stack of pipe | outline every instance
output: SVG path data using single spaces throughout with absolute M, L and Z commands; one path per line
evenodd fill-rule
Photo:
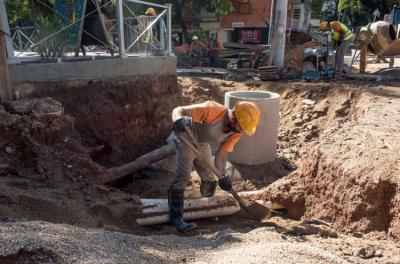
M 185 199 L 184 204 L 184 212 L 183 216 L 185 220 L 191 220 L 205 218 L 209 218 L 221 216 L 231 215 L 241 210 L 239 205 L 236 202 L 232 195 L 225 195 L 223 196 L 219 196 L 190 199 Z M 136 220 L 139 225 L 150 225 L 166 223 L 169 221 L 169 212 L 167 199 L 141 199 L 143 213 L 142 217 Z M 283 207 L 278 204 L 269 201 L 255 200 L 262 197 L 265 193 L 264 191 L 253 191 L 249 192 L 241 192 L 237 194 L 245 201 L 255 201 L 271 209 L 279 209 Z

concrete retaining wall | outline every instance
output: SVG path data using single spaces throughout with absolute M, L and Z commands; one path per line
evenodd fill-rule
M 14 89 L 22 97 L 51 97 L 61 102 L 65 108 L 65 113 L 74 117 L 76 121 L 76 127 L 80 131 L 84 145 L 96 149 L 93 153 L 93 159 L 105 165 L 117 165 L 133 160 L 142 154 L 163 144 L 171 128 L 171 113 L 173 108 L 181 103 L 181 92 L 177 84 L 175 57 L 136 57 L 124 59 L 119 58 L 96 61 L 72 62 L 56 64 L 24 64 L 10 65 L 11 77 Z

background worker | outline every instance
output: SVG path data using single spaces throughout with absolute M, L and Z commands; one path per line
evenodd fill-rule
M 186 128 L 191 130 L 199 143 L 201 153 L 209 160 L 213 160 L 210 143 L 219 144 L 214 160 L 215 167 L 221 172 L 221 175 L 225 175 L 225 169 L 228 153 L 232 152 L 235 144 L 239 141 L 243 132 L 249 135 L 253 135 L 260 120 L 260 111 L 255 103 L 243 101 L 236 104 L 232 110 L 227 109 L 226 107 L 213 101 L 209 101 L 199 104 L 178 107 L 173 110 L 172 115 L 175 138 L 177 161 L 176 178 L 168 190 L 168 201 L 170 213 L 170 223 L 175 226 L 178 231 L 182 233 L 189 231 L 197 227 L 196 223 L 188 223 L 183 220 L 183 212 L 184 190 L 189 182 L 193 164 L 201 179 L 200 191 L 202 196 L 209 197 L 214 195 L 217 185 L 214 174 L 208 167 L 206 162 L 200 157 L 186 144 L 182 140 L 182 136 L 191 141 L 186 132 Z M 228 191 L 232 189 L 232 182 L 228 176 L 224 176 L 217 182 L 221 189 Z
M 208 46 L 207 44 L 208 50 L 209 62 L 209 66 L 215 68 L 219 68 L 220 66 L 220 57 L 219 53 L 221 49 L 221 45 L 217 38 L 216 34 L 214 32 L 210 37 L 208 41 Z
M 190 45 L 189 55 L 193 58 L 193 62 L 194 66 L 200 66 L 201 64 L 201 60 L 204 56 L 204 52 L 207 48 L 199 39 L 197 36 L 193 36 L 192 39 L 192 41 Z
M 344 56 L 347 51 L 354 40 L 354 36 L 351 30 L 347 26 L 342 23 L 335 21 L 329 22 L 325 21 L 320 23 L 320 30 L 324 31 L 331 30 L 333 31 L 332 38 L 333 46 L 336 51 L 335 59 L 336 63 L 336 70 L 335 68 L 336 73 L 335 75 L 340 77 L 342 73 L 342 69 L 344 61 Z
M 156 47 L 155 45 L 156 35 L 155 37 L 155 32 L 153 31 L 153 27 L 150 27 L 143 37 L 143 42 L 145 46 L 145 49 L 146 53 L 149 53 L 152 48 Z M 156 17 L 157 16 L 156 11 L 154 8 L 150 7 L 145 11 L 145 18 L 144 23 L 142 26 L 143 28 L 147 28 L 153 21 Z

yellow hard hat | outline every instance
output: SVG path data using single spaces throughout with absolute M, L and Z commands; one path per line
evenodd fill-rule
M 145 13 L 145 15 L 152 15 L 156 14 L 156 12 L 154 8 L 151 7 L 147 9 Z
M 253 102 L 241 101 L 242 102 L 237 102 L 234 107 L 233 110 L 235 117 L 241 128 L 248 136 L 252 135 L 256 132 L 256 128 L 259 123 L 260 119 L 260 111 L 257 105 Z
M 329 26 L 329 22 L 325 21 L 324 21 L 320 23 L 319 29 L 322 30 L 328 30 Z

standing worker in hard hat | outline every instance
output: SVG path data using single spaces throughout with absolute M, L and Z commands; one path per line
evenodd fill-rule
M 260 120 L 260 111 L 256 104 L 247 101 L 237 102 L 232 111 L 217 102 L 211 101 L 207 101 L 203 103 L 175 108 L 172 113 L 173 126 L 175 134 L 175 138 L 177 161 L 176 177 L 168 190 L 168 200 L 170 215 L 170 223 L 176 227 L 177 231 L 184 233 L 197 227 L 196 223 L 188 223 L 183 220 L 184 191 L 190 180 L 190 175 L 193 165 L 201 179 L 200 191 L 203 197 L 210 197 L 214 195 L 217 186 L 217 182 L 215 177 L 205 161 L 194 152 L 188 145 L 184 143 L 183 137 L 190 139 L 185 129 L 190 129 L 199 143 L 201 152 L 206 159 L 213 160 L 210 144 L 218 144 L 218 148 L 215 155 L 214 162 L 215 166 L 221 173 L 221 175 L 225 175 L 225 169 L 228 153 L 232 152 L 235 144 L 239 141 L 243 133 L 249 135 L 253 135 Z M 232 182 L 228 176 L 224 176 L 217 181 L 220 188 L 227 191 L 231 190 L 232 186 Z
M 201 61 L 204 56 L 204 53 L 207 48 L 199 39 L 197 36 L 193 36 L 192 39 L 192 41 L 190 45 L 189 55 L 193 58 L 193 62 L 194 66 L 199 66 L 201 65 Z
M 325 31 L 332 30 L 333 34 L 332 35 L 333 46 L 336 50 L 336 54 L 335 58 L 336 62 L 336 66 L 335 70 L 336 72 L 336 76 L 340 77 L 342 73 L 342 69 L 344 61 L 344 56 L 347 51 L 354 40 L 354 36 L 351 30 L 344 24 L 336 21 L 329 22 L 325 21 L 320 23 L 320 30 Z
M 149 53 L 151 49 L 155 47 L 155 43 L 154 43 L 156 39 L 155 33 L 153 31 L 153 27 L 149 27 L 147 31 L 143 37 L 143 42 L 145 45 L 145 50 L 148 54 Z M 156 17 L 156 11 L 154 8 L 150 7 L 145 11 L 145 16 L 146 18 L 145 22 L 143 26 L 146 28 L 151 24 Z
M 220 66 L 221 59 L 220 58 L 221 43 L 219 42 L 216 34 L 214 33 L 212 33 L 208 41 L 207 45 L 209 60 L 209 66 L 213 68 L 219 68 Z

